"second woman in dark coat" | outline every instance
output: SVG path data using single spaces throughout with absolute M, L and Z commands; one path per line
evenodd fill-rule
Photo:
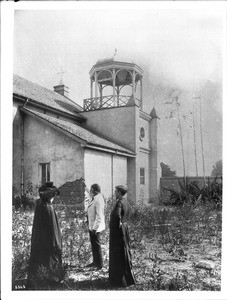
M 135 284 L 135 279 L 134 275 L 132 271 L 132 264 L 130 247 L 129 234 L 127 223 L 127 219 L 130 211 L 130 206 L 126 199 L 123 196 L 127 193 L 127 188 L 121 185 L 116 187 L 115 192 L 117 202 L 111 214 L 110 219 L 110 233 L 109 256 L 109 278 L 111 285 L 115 286 L 124 287 Z

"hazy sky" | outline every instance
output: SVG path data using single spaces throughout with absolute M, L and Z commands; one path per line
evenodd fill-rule
M 53 11 L 16 11 L 15 16 L 14 55 L 14 72 L 29 79 L 42 84 L 50 88 L 58 82 L 59 78 L 57 74 L 62 66 L 67 72 L 64 76 L 64 81 L 70 88 L 70 96 L 82 105 L 82 98 L 89 97 L 89 70 L 98 59 L 112 56 L 116 47 L 117 53 L 116 59 L 132 60 L 138 64 L 143 64 L 149 69 L 170 82 L 183 87 L 195 87 L 200 79 L 208 79 L 215 80 L 220 79 L 222 42 L 222 20 L 220 11 L 192 10 L 123 10 L 119 9 L 113 10 L 105 10 L 99 9 L 95 10 Z
M 59 82 L 60 78 L 57 74 L 62 66 L 66 72 L 63 77 L 65 83 L 70 89 L 69 97 L 83 106 L 83 98 L 90 98 L 90 86 L 89 71 L 98 59 L 112 56 L 117 48 L 117 54 L 115 60 L 133 61 L 144 69 L 144 98 L 145 108 L 149 114 L 154 105 L 160 117 L 159 136 L 161 161 L 168 164 L 180 174 L 182 170 L 180 155 L 179 140 L 176 134 L 176 123 L 171 126 L 170 120 L 166 119 L 169 107 L 163 106 L 170 87 L 182 90 L 182 106 L 189 112 L 191 105 L 191 100 L 196 90 L 203 91 L 207 94 L 204 106 L 204 131 L 207 159 L 207 176 L 211 173 L 212 165 L 221 158 L 222 134 L 222 98 L 223 38 L 223 15 L 220 9 L 207 9 L 195 6 L 190 9 L 175 9 L 167 7 L 166 9 L 145 8 L 141 5 L 138 9 L 134 9 L 134 3 L 130 1 L 130 5 L 122 7 L 118 5 L 108 9 L 106 5 L 90 9 L 88 4 L 86 9 L 56 10 L 26 10 L 16 11 L 14 21 L 14 73 L 50 89 Z M 192 145 L 188 138 L 192 132 L 187 130 L 185 134 L 188 175 L 192 175 L 196 171 L 192 168 L 193 154 Z M 185 127 L 189 128 L 190 120 Z M 211 131 L 213 135 L 213 142 L 210 135 Z M 208 104 L 210 109 L 205 108 Z M 213 98 L 209 99 L 211 93 Z M 200 165 L 200 176 L 202 170 Z M 175 156 L 178 150 L 179 155 Z

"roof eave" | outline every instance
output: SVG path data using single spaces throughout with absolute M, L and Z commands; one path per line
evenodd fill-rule
M 126 152 L 116 149 L 99 146 L 88 143 L 84 146 L 82 147 L 90 148 L 95 150 L 99 150 L 100 151 L 114 153 L 112 154 L 118 155 L 130 157 L 134 157 L 137 155 L 134 153 L 130 153 Z
M 25 104 L 28 100 L 30 104 L 40 108 L 47 109 L 52 112 L 58 113 L 62 115 L 63 116 L 70 118 L 74 120 L 76 119 L 77 121 L 82 122 L 86 121 L 86 117 L 84 117 L 77 112 L 78 115 L 70 114 L 68 113 L 52 107 L 42 103 L 43 104 L 41 104 L 35 100 L 34 100 L 31 98 L 26 97 L 18 94 L 17 93 L 13 93 L 13 97 L 17 98 L 18 100 L 24 102 Z
M 137 64 L 133 63 L 124 62 L 116 61 L 112 61 L 110 62 L 106 62 L 98 64 L 93 65 L 89 72 L 89 75 L 92 76 L 92 75 L 95 70 L 98 71 L 108 68 L 125 68 L 133 70 L 135 70 L 142 75 L 143 75 L 143 71 Z
M 20 107 L 20 111 L 37 119 L 42 121 L 42 122 L 55 129 L 56 129 L 65 135 L 66 135 L 71 138 L 80 143 L 82 147 L 85 147 L 87 145 L 86 141 L 78 137 L 62 128 L 55 124 L 45 119 L 40 116 L 38 116 L 30 111 L 29 111 L 22 107 Z

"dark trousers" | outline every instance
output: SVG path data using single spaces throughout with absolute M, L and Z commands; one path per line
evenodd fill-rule
M 102 267 L 103 265 L 102 255 L 101 246 L 100 238 L 101 234 L 100 232 L 93 233 L 93 232 L 89 230 L 90 239 L 91 243 L 93 258 L 93 263 L 98 267 Z

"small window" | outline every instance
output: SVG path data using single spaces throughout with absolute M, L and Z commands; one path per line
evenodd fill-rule
M 145 136 L 145 130 L 142 126 L 140 129 L 140 140 L 143 140 Z
M 144 168 L 140 168 L 140 184 L 143 184 L 144 186 L 145 182 L 145 169 Z
M 42 186 L 45 182 L 50 181 L 50 163 L 41 163 L 40 166 L 41 183 Z

